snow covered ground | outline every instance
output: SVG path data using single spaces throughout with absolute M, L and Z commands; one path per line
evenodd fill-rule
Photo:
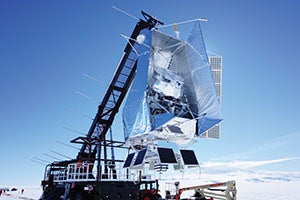
M 296 200 L 300 199 L 299 195 L 296 192 L 300 185 L 300 172 L 284 172 L 262 171 L 237 171 L 239 172 L 217 173 L 204 173 L 200 175 L 200 179 L 197 179 L 199 175 L 194 174 L 186 175 L 184 177 L 184 181 L 180 180 L 181 187 L 204 184 L 220 182 L 224 182 L 232 180 L 236 180 L 237 194 L 237 199 L 242 200 L 258 200 L 256 199 L 272 200 L 276 199 L 278 200 L 285 199 L 292 200 Z M 172 175 L 174 182 L 178 178 L 180 178 Z
M 30 200 L 34 200 L 39 199 L 40 195 L 41 197 L 42 190 L 40 186 L 11 186 L 7 187 L 7 185 L 5 188 L 9 188 L 11 190 L 14 188 L 18 190 L 14 191 L 10 191 L 2 192 L 1 197 L 0 195 L 0 200 L 10 200 L 15 199 Z M 0 186 L 0 188 L 4 188 L 3 186 Z M 22 188 L 23 190 L 23 195 L 22 192 Z
M 259 171 L 252 171 L 247 172 L 238 172 L 222 174 L 203 174 L 203 179 L 210 181 L 219 180 L 221 176 L 225 180 L 236 180 L 237 191 L 237 195 L 238 199 L 245 200 L 258 200 L 256 199 L 272 200 L 276 199 L 277 200 L 293 200 L 300 199 L 299 195 L 296 192 L 300 185 L 300 172 L 281 172 Z
M 272 200 L 276 199 L 277 200 L 295 200 L 300 199 L 299 195 L 297 194 L 297 190 L 300 185 L 300 172 L 283 172 L 261 171 L 237 171 L 239 172 L 217 173 L 204 173 L 200 175 L 194 172 L 184 174 L 184 176 L 180 175 L 174 173 L 169 181 L 180 181 L 180 186 L 182 187 L 192 185 L 196 185 L 210 183 L 227 181 L 232 180 L 236 180 L 237 190 L 237 196 L 239 200 L 258 200 L 256 199 Z M 7 196 L 2 193 L 0 200 L 11 200 L 13 199 L 34 200 L 38 199 L 42 191 L 40 186 L 16 186 L 17 191 L 10 191 L 6 193 L 11 195 Z M 162 180 L 161 185 L 162 195 L 164 195 L 164 188 L 165 186 L 163 182 L 167 180 Z M 22 189 L 24 189 L 24 193 L 20 194 Z M 7 188 L 13 188 L 12 186 Z

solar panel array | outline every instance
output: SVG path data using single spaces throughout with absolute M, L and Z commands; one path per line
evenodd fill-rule
M 123 168 L 126 168 L 130 167 L 135 154 L 136 153 L 132 153 L 128 155 L 123 166 Z
M 134 164 L 134 166 L 142 164 L 146 154 L 147 150 L 148 149 L 144 149 L 144 150 L 139 151 L 135 161 Z
M 158 154 L 160 159 L 160 163 L 171 164 L 176 164 L 177 162 L 175 155 L 173 151 L 173 149 L 169 148 L 157 148 Z
M 157 150 L 160 162 L 158 165 L 160 166 L 168 164 L 177 164 L 177 160 L 173 150 L 172 148 L 164 148 L 158 147 Z M 131 167 L 133 161 L 134 161 L 133 166 L 135 166 L 143 164 L 147 151 L 147 149 L 143 149 L 137 153 L 136 159 L 134 160 L 136 153 L 132 153 L 128 154 L 128 155 L 123 166 L 123 168 L 127 168 Z M 181 149 L 180 152 L 184 165 L 199 165 L 198 161 L 195 154 L 193 150 L 191 150 Z
M 198 161 L 197 160 L 197 159 L 193 150 L 184 150 L 182 149 L 180 150 L 181 156 L 185 165 L 199 165 Z

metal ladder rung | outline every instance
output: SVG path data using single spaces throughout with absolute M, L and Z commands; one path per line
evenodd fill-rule
M 119 83 L 123 85 L 125 84 L 125 82 L 119 81 L 117 79 L 116 83 Z
M 113 86 L 113 90 L 120 91 L 120 92 L 124 91 L 124 89 L 115 85 Z
M 105 105 L 104 110 L 112 110 L 113 107 L 106 106 Z
M 115 105 L 116 101 L 114 100 L 109 99 L 108 102 L 114 103 Z
M 111 101 L 106 104 L 110 106 L 107 107 L 115 107 L 116 103 L 117 102 Z
M 134 65 L 135 63 L 136 62 L 126 61 L 124 65 L 124 66 L 128 66 L 126 67 L 131 69 Z
M 102 123 L 108 124 L 109 122 L 109 120 L 101 118 L 99 121 Z
M 130 76 L 128 75 L 130 74 L 125 74 L 121 72 L 120 75 L 122 75 L 126 77 Z
M 124 68 L 130 69 L 131 71 L 132 67 L 125 65 L 124 64 Z
M 136 58 L 132 58 L 128 57 L 127 60 L 134 62 L 137 60 Z

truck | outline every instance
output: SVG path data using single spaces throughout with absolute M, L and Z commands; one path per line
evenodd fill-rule
M 170 165 L 179 170 L 182 164 L 194 167 L 199 165 L 193 150 L 180 149 L 180 153 L 175 154 L 172 148 L 163 148 L 158 146 L 156 140 L 179 142 L 190 142 L 221 121 L 219 105 L 214 86 L 204 44 L 201 33 L 200 24 L 195 24 L 189 43 L 159 32 L 157 28 L 163 26 L 163 22 L 142 11 L 143 18 L 138 21 L 130 37 L 126 37 L 127 43 L 120 61 L 102 100 L 99 105 L 95 116 L 86 135 L 77 137 L 69 142 L 82 145 L 75 159 L 56 161 L 49 164 L 45 167 L 44 177 L 41 183 L 43 190 L 40 200 L 91 200 L 114 199 L 151 200 L 162 199 L 159 187 L 159 180 L 152 176 L 145 173 L 144 166 L 146 165 L 153 170 L 162 173 L 168 170 Z M 127 98 L 125 106 L 128 110 L 123 114 L 125 142 L 114 140 L 111 127 L 126 96 Z M 176 190 L 174 196 L 167 190 L 166 199 L 179 199 L 183 191 L 195 189 L 203 198 L 218 199 L 201 190 L 208 187 L 200 185 Z M 127 151 L 127 159 L 115 159 L 115 152 L 119 150 Z M 235 196 L 224 196 L 229 200 L 235 200 Z M 133 100 L 133 104 L 127 104 L 128 100 Z M 135 91 L 139 90 L 138 95 L 130 91 Z M 139 79 L 143 82 L 134 82 Z
M 44 177 L 41 183 L 43 189 L 43 193 L 40 200 L 55 200 L 59 199 L 68 200 L 120 199 L 160 199 L 158 192 L 158 183 L 154 180 L 143 180 L 141 176 L 131 177 L 127 171 L 124 176 L 118 173 L 116 167 L 116 163 L 121 163 L 125 161 L 116 159 L 112 156 L 110 159 L 108 156 L 109 149 L 119 148 L 124 149 L 124 142 L 108 139 L 108 132 L 131 84 L 136 72 L 137 60 L 133 47 L 135 44 L 138 36 L 142 30 L 154 28 L 158 24 L 163 24 L 163 23 L 146 13 L 142 11 L 144 19 L 140 19 L 136 25 L 124 50 L 123 55 L 118 65 L 114 75 L 103 98 L 92 123 L 86 136 L 73 139 L 70 143 L 81 144 L 81 148 L 76 158 L 74 159 L 62 161 L 56 161 L 46 166 L 45 170 Z

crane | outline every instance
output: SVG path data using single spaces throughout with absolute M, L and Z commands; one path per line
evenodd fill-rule
M 42 183 L 44 191 L 41 199 L 53 200 L 58 199 L 62 196 L 64 200 L 85 199 L 92 199 L 91 195 L 102 197 L 106 195 L 108 199 L 109 194 L 101 194 L 105 191 L 111 191 L 113 187 L 120 187 L 120 183 L 109 183 L 113 186 L 102 184 L 103 179 L 108 179 L 109 170 L 112 169 L 113 178 L 116 178 L 116 172 L 114 168 L 115 162 L 123 162 L 123 160 L 116 160 L 112 154 L 111 160 L 108 156 L 108 148 L 121 147 L 125 143 L 106 139 L 106 135 L 114 120 L 135 76 L 137 65 L 138 56 L 135 51 L 134 46 L 140 45 L 138 36 L 142 30 L 146 29 L 150 30 L 158 25 L 163 23 L 150 15 L 142 11 L 144 19 L 140 19 L 136 25 L 124 50 L 123 54 L 115 72 L 103 98 L 98 108 L 95 116 L 86 135 L 87 136 L 80 136 L 72 140 L 71 143 L 81 144 L 81 147 L 76 158 L 74 159 L 52 163 L 46 166 L 45 174 Z M 122 184 L 133 188 L 132 192 L 127 189 L 120 190 L 118 198 L 124 196 L 123 192 L 135 199 L 134 195 L 139 190 L 138 186 L 133 186 L 133 183 L 127 181 Z M 96 161 L 98 162 L 96 178 L 91 172 Z M 95 192 L 93 195 L 88 194 L 92 187 Z M 104 172 L 101 168 L 104 161 Z M 106 190 L 106 187 L 111 189 Z

